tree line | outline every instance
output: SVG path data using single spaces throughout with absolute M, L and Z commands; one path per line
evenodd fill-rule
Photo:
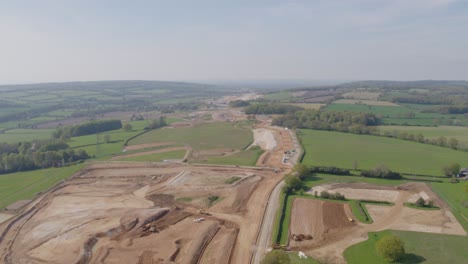
M 293 113 L 300 110 L 303 110 L 303 108 L 296 106 L 284 104 L 268 103 L 259 103 L 257 104 L 253 104 L 245 108 L 244 110 L 246 114 L 282 114 Z
M 322 130 L 330 130 L 360 134 L 377 134 L 378 129 L 372 126 L 378 126 L 381 122 L 379 117 L 371 113 L 353 112 L 325 111 L 308 109 L 288 113 L 282 116 L 273 119 L 272 124 L 291 128 L 302 128 Z
M 71 126 L 66 126 L 58 128 L 53 134 L 53 138 L 58 138 L 64 140 L 69 138 L 73 136 L 80 136 L 93 134 L 107 131 L 116 130 L 122 128 L 122 124 L 121 120 L 99 120 Z
M 64 141 L 56 139 L 51 139 L 49 140 L 36 140 L 29 142 L 22 142 L 14 144 L 2 143 L 0 145 L 0 174 L 14 172 L 32 170 L 44 168 L 61 166 L 90 158 L 86 151 L 80 149 L 76 151 L 70 148 Z

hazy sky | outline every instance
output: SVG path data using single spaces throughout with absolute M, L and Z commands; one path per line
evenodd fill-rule
M 169 80 L 250 79 L 468 79 L 468 0 L 322 0 L 297 1 L 249 0 L 210 1 L 200 0 L 183 1 L 175 0 L 156 1 L 78 0 L 73 1 L 55 0 L 0 0 L 0 83 L 128 79 Z

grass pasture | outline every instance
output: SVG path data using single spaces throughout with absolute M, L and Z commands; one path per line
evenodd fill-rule
M 406 254 L 402 260 L 394 263 L 408 264 L 413 263 L 437 264 L 442 263 L 465 263 L 468 258 L 468 251 L 465 249 L 468 242 L 468 237 L 464 236 L 446 235 L 405 231 L 386 230 L 379 232 L 373 232 L 369 233 L 369 239 L 358 244 L 352 246 L 345 250 L 344 255 L 349 264 L 363 264 L 386 263 L 384 259 L 378 255 L 375 249 L 375 243 L 385 236 L 390 235 L 394 235 L 399 237 L 404 241 Z
M 326 105 L 327 104 L 317 103 L 284 103 L 282 104 L 294 106 L 301 107 L 305 109 L 312 109 L 317 110 Z
M 441 183 L 431 183 L 431 186 L 434 191 L 448 203 L 451 208 L 453 213 L 463 227 L 468 233 L 468 207 L 464 207 L 464 203 L 468 203 L 468 194 L 465 190 L 467 184 L 468 186 L 468 182 L 462 181 L 458 183 L 451 183 L 447 182 Z
M 333 166 L 352 169 L 356 160 L 358 164 L 358 169 L 371 169 L 380 164 L 384 164 L 394 171 L 407 174 L 437 176 L 442 176 L 442 167 L 452 163 L 466 164 L 468 156 L 466 152 L 458 151 L 447 148 L 390 138 L 366 135 L 360 135 L 327 131 L 307 130 L 303 129 L 298 133 L 306 153 L 303 162 L 304 164 L 314 166 Z
M 58 168 L 54 168 L 31 171 L 6 174 L 0 175 L 0 210 L 13 203 L 16 201 L 26 199 L 32 199 L 39 193 L 48 189 L 60 181 L 69 177 L 84 167 L 84 164 L 73 165 L 73 166 Z
M 332 102 L 335 104 L 356 104 L 361 105 L 380 106 L 399 106 L 399 105 L 392 102 L 385 101 L 371 100 L 366 100 L 348 99 L 340 99 Z
M 468 149 L 468 127 L 452 126 L 425 127 L 403 126 L 378 126 L 381 133 L 397 131 L 398 132 L 404 132 L 416 135 L 420 133 L 427 139 L 435 139 L 441 137 L 451 138 L 455 138 L 459 141 L 460 147 Z
M 54 129 L 9 129 L 11 130 L 7 130 L 2 134 L 0 134 L 0 142 L 11 143 L 15 143 L 25 141 L 29 141 L 37 139 L 47 139 L 51 137 L 53 132 L 56 130 Z
M 384 105 L 375 105 L 355 104 L 333 103 L 324 108 L 327 111 L 340 111 L 359 112 L 372 113 L 376 115 L 381 116 L 384 124 L 391 125 L 418 125 L 431 126 L 436 125 L 444 119 L 448 119 L 452 116 L 433 113 L 422 113 L 417 110 L 408 108 L 408 107 L 398 105 L 394 106 Z M 414 113 L 414 117 L 407 117 L 410 113 Z
M 174 142 L 189 145 L 196 150 L 219 149 L 235 149 L 240 150 L 245 148 L 253 141 L 253 133 L 249 130 L 235 126 L 235 123 L 223 122 L 219 122 L 217 123 L 213 123 L 201 124 L 194 127 L 174 128 L 165 128 L 151 131 L 133 139 L 129 143 L 129 145 L 134 145 L 159 142 Z

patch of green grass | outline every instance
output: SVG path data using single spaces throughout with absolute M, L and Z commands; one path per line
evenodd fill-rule
M 388 235 L 394 235 L 399 237 L 404 241 L 405 245 L 406 254 L 403 259 L 396 263 L 425 263 L 429 264 L 450 263 L 465 263 L 468 258 L 468 251 L 465 249 L 468 242 L 468 236 L 463 236 L 447 235 L 404 231 L 386 230 L 379 232 L 370 232 L 368 240 L 352 246 L 345 250 L 344 255 L 349 264 L 363 264 L 386 263 L 384 259 L 378 255 L 375 249 L 376 242 Z
M 212 157 L 207 157 L 207 159 L 200 163 L 213 164 L 231 165 L 250 166 L 255 166 L 256 162 L 263 152 L 264 151 L 259 148 L 257 149 L 250 149 L 233 154 L 233 155 L 217 157 L 216 156 Z
M 0 143 L 14 143 L 34 140 L 37 139 L 47 139 L 51 138 L 52 134 L 55 130 L 56 129 L 11 129 L 2 134 L 0 134 Z
M 150 162 L 160 162 L 166 160 L 178 159 L 182 159 L 185 155 L 186 151 L 184 150 L 174 150 L 176 151 L 171 151 L 165 152 L 146 155 L 132 157 L 122 158 L 118 160 L 125 161 L 129 161 Z
M 336 104 L 334 103 L 329 105 L 324 109 L 327 111 L 342 111 L 359 112 L 372 113 L 382 117 L 384 124 L 411 125 L 425 125 L 430 126 L 435 125 L 439 122 L 438 120 L 446 118 L 450 118 L 452 116 L 435 113 L 423 113 L 416 109 L 412 109 L 405 106 L 381 106 L 375 105 L 353 104 Z M 414 113 L 414 117 L 408 118 L 405 116 L 410 113 Z
M 415 126 L 378 126 L 381 133 L 397 131 L 398 132 L 404 132 L 415 135 L 421 134 L 427 139 L 435 139 L 440 137 L 444 137 L 448 139 L 453 138 L 458 139 L 460 148 L 468 148 L 468 127 L 452 126 L 425 127 Z
M 293 95 L 289 92 L 285 92 L 285 91 L 283 92 L 279 92 L 267 94 L 262 97 L 263 99 L 271 101 L 286 102 L 293 98 Z
M 165 128 L 151 131 L 140 136 L 130 141 L 128 145 L 133 145 L 158 142 L 175 142 L 189 145 L 196 150 L 219 149 L 244 149 L 253 139 L 253 133 L 249 130 L 237 127 L 233 127 L 234 123 L 226 122 L 214 123 L 202 124 L 196 127 L 174 128 Z
M 357 161 L 359 169 L 371 169 L 383 163 L 392 170 L 398 172 L 408 174 L 436 176 L 442 176 L 442 168 L 448 164 L 455 163 L 464 164 L 468 155 L 464 152 L 436 146 L 414 142 L 390 138 L 367 135 L 360 135 L 345 133 L 326 131 L 307 130 L 303 129 L 298 133 L 306 153 L 303 162 L 304 164 L 314 166 L 335 166 L 343 168 L 353 168 L 355 160 Z
M 232 184 L 236 182 L 242 178 L 240 177 L 234 176 L 230 178 L 225 181 L 225 184 Z
M 188 203 L 192 202 L 193 198 L 192 200 L 192 197 L 180 197 L 176 199 L 176 201 L 181 202 Z
M 308 255 L 307 259 L 303 259 L 299 258 L 298 253 L 299 252 L 288 252 L 289 260 L 290 260 L 290 264 L 319 264 L 321 263 L 309 256 Z
M 349 203 L 353 214 L 357 219 L 358 221 L 369 224 L 373 222 L 372 218 L 371 218 L 366 209 L 364 204 L 361 202 L 357 200 L 353 200 Z
M 441 183 L 431 183 L 432 190 L 434 190 L 438 195 L 444 199 L 451 208 L 454 215 L 468 233 L 468 207 L 465 207 L 464 204 L 468 206 L 468 193 L 465 192 L 464 185 L 468 184 L 467 182 L 452 183 L 446 182 Z
M 11 204 L 19 200 L 28 199 L 32 199 L 39 193 L 47 190 L 60 181 L 69 177 L 84 167 L 84 164 L 78 164 L 73 166 L 58 168 L 54 168 L 31 171 L 6 174 L 0 175 L 0 210 Z

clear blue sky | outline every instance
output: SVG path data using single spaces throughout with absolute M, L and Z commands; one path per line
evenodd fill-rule
M 0 83 L 126 79 L 169 80 L 250 79 L 468 79 L 468 0 L 322 0 L 297 1 L 253 0 L 208 1 L 202 0 L 182 1 L 176 0 L 156 1 L 78 0 L 74 1 L 58 0 L 0 0 Z

